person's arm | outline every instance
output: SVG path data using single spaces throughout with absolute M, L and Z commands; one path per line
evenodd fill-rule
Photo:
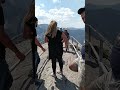
M 48 38 L 45 36 L 45 43 L 49 42 Z
M 12 50 L 20 60 L 24 60 L 25 58 L 24 54 L 22 54 L 12 42 L 8 36 L 4 31 L 4 26 L 0 26 L 0 42 L 6 47 Z
M 67 49 L 67 40 L 68 40 L 66 35 L 63 33 L 62 34 L 62 40 L 63 38 L 62 42 L 64 43 L 65 41 L 65 46 Z
M 35 44 L 41 48 L 44 53 L 45 51 L 45 50 L 42 46 L 40 42 L 39 42 L 37 38 L 35 38 Z

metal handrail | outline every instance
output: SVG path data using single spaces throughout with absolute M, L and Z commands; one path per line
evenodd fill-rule
M 79 59 L 79 60 L 83 61 L 83 59 L 81 59 L 82 55 L 81 56 L 81 51 L 79 54 L 78 51 L 73 43 L 73 41 L 71 42 L 69 42 L 73 47 L 77 56 Z M 81 49 L 82 45 L 72 36 L 71 36 L 73 39 L 79 43 Z
M 80 46 L 81 47 L 82 46 L 79 41 L 78 43 L 78 40 L 77 40 L 72 36 L 69 36 L 74 39 L 72 40 L 75 40 Z
M 85 40 L 89 45 L 88 55 L 91 56 L 91 50 L 92 48 L 92 50 L 95 55 L 95 57 L 98 59 L 96 59 L 99 65 L 102 69 L 104 73 L 108 72 L 107 68 L 106 68 L 102 62 L 103 56 L 103 50 L 102 52 L 103 48 L 103 41 L 109 48 L 109 49 L 113 48 L 110 46 L 112 46 L 101 34 L 90 25 L 86 24 L 89 28 L 88 36 L 88 40 L 89 41 Z M 91 34 L 90 33 L 92 29 L 94 32 L 95 33 L 100 37 L 96 39 L 99 40 L 100 40 L 100 46 L 101 50 L 100 48 L 100 53 L 98 54 L 91 42 Z M 94 38 L 96 38 L 95 36 Z M 91 49 L 90 48 L 91 46 Z M 89 58 L 90 58 L 90 57 L 89 56 Z
M 111 50 L 112 46 L 110 43 L 111 42 L 108 42 L 106 38 L 99 33 L 94 27 L 88 24 L 85 25 L 88 26 L 94 31 L 94 32 L 98 34 L 105 43 Z
M 76 45 L 77 47 L 77 51 L 80 47 L 81 50 L 82 44 L 79 42 L 78 41 L 75 37 L 71 36 L 70 37 L 70 38 L 73 44 L 75 43 L 78 45 Z M 74 43 L 73 42 L 74 40 Z
M 100 58 L 97 52 L 93 46 L 91 42 L 85 41 L 88 42 L 92 49 L 97 59 L 96 59 L 99 65 L 102 69 L 104 73 L 108 72 L 108 71 L 102 62 L 100 62 Z

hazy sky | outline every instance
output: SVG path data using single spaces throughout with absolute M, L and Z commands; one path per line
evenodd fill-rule
M 78 9 L 85 6 L 85 1 L 83 0 L 35 0 L 35 14 L 39 21 L 39 24 L 49 24 L 51 20 L 56 20 L 58 23 L 58 27 L 69 27 L 84 28 L 85 26 L 81 18 L 77 13 Z

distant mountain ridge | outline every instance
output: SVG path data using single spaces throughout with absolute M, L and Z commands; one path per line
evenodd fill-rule
M 42 42 L 44 41 L 44 35 L 48 27 L 48 24 L 42 24 L 38 25 L 36 29 L 37 33 L 37 37 L 41 43 Z
M 71 27 L 72 28 L 68 28 L 68 33 L 69 31 L 70 36 L 74 36 L 82 45 L 83 43 L 83 42 L 85 39 L 85 32 L 84 28 L 80 29 L 79 28 L 75 28 Z M 44 40 L 44 35 L 48 27 L 48 24 L 42 24 L 38 25 L 38 27 L 36 28 L 37 32 L 37 36 L 41 42 L 42 41 Z

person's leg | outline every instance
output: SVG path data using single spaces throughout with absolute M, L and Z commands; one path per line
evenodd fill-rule
M 0 66 L 0 89 L 3 90 L 9 90 L 12 85 L 13 79 L 11 74 L 8 68 L 8 65 L 6 64 L 1 63 Z
M 38 66 L 40 62 L 40 57 L 37 51 L 35 54 L 35 70 L 36 74 L 35 77 L 34 81 L 35 79 L 35 85 L 37 86 L 39 85 L 44 81 L 40 79 L 37 72 Z
M 63 63 L 62 56 L 60 56 L 57 58 L 59 63 L 61 73 L 63 73 Z
M 67 41 L 67 44 L 66 51 L 68 51 L 68 45 L 69 41 Z
M 40 62 L 40 58 L 38 52 L 36 52 L 35 57 L 36 55 L 35 59 L 36 57 L 36 64 L 35 62 L 36 66 L 35 64 L 36 68 L 36 72 L 37 74 L 37 69 Z
M 56 75 L 56 58 L 52 58 L 52 64 L 53 74 Z
M 4 16 L 2 7 L 0 5 L 0 25 L 4 26 L 5 21 L 4 20 Z
M 38 66 L 40 62 L 40 58 L 38 52 L 35 52 L 35 69 L 36 75 L 35 73 L 35 78 L 38 78 L 37 72 Z
M 10 89 L 11 85 L 12 87 L 13 78 L 9 70 L 8 69 L 7 76 L 7 80 L 6 84 L 8 87 L 6 88 Z

